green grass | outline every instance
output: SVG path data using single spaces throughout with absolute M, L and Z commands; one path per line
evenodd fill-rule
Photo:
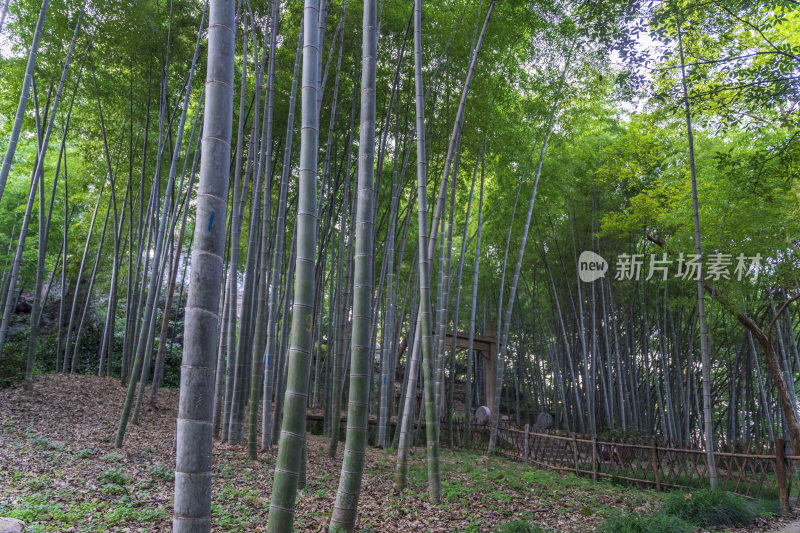
M 44 475 L 43 476 L 35 477 L 27 481 L 25 484 L 27 488 L 33 491 L 40 491 L 48 487 L 53 483 L 53 479 L 50 476 Z
M 443 480 L 442 484 L 443 492 L 443 499 L 448 502 L 457 502 L 459 501 L 466 502 L 470 500 L 474 492 L 472 487 L 467 486 L 447 480 Z
M 502 525 L 494 531 L 497 533 L 545 533 L 545 530 L 538 526 L 524 521 L 514 521 Z
M 695 528 L 690 524 L 678 517 L 662 513 L 642 516 L 637 514 L 627 514 L 616 515 L 609 518 L 604 522 L 600 529 L 601 533 L 691 533 Z
M 122 486 L 128 485 L 131 481 L 131 479 L 128 475 L 124 474 L 121 468 L 115 468 L 102 472 L 98 477 L 98 481 L 105 483 L 114 484 Z
M 30 531 L 117 531 L 125 527 L 154 529 L 168 521 L 175 475 L 153 447 L 144 447 L 133 457 L 114 452 L 96 441 L 79 444 L 67 443 L 56 436 L 22 426 L 9 441 L 10 450 L 20 446 L 19 453 L 33 454 L 38 460 L 39 468 L 18 472 L 0 473 L 0 515 L 17 517 L 26 522 Z M 427 522 L 431 529 L 435 524 L 429 519 L 432 514 L 451 513 L 460 517 L 459 530 L 468 533 L 496 531 L 503 533 L 544 533 L 543 527 L 553 527 L 554 520 L 573 516 L 590 527 L 614 508 L 648 505 L 656 498 L 650 491 L 617 488 L 608 483 L 596 484 L 573 475 L 536 470 L 500 457 L 486 457 L 479 448 L 472 451 L 442 451 L 442 504 L 430 505 L 428 499 L 427 467 L 424 448 L 416 448 L 409 465 L 408 490 L 401 494 L 385 493 L 380 520 L 406 520 Z M 214 471 L 215 484 L 212 512 L 214 528 L 222 531 L 241 532 L 253 531 L 264 522 L 269 506 L 268 496 L 262 488 L 271 484 L 273 460 L 253 463 L 237 452 L 222 449 Z M 331 500 L 338 480 L 336 472 L 311 471 L 303 498 L 309 500 L 297 522 L 298 531 L 328 522 L 330 508 L 320 506 L 320 500 Z M 395 467 L 394 456 L 378 453 L 366 466 L 367 476 L 377 479 L 383 491 L 392 485 Z M 93 482 L 88 490 L 72 488 L 77 472 Z M 558 516 L 540 514 L 544 507 L 558 507 Z M 359 526 L 381 531 L 381 523 L 372 521 Z
M 776 513 L 777 507 L 773 501 L 748 500 L 742 497 L 722 490 L 699 489 L 690 492 L 678 491 L 666 495 L 659 512 L 647 515 L 628 513 L 613 513 L 601 526 L 600 531 L 604 533 L 677 533 L 692 532 L 699 528 L 745 526 L 753 523 L 757 517 Z
M 112 483 L 108 483 L 103 485 L 101 489 L 104 494 L 109 495 L 115 496 L 119 496 L 127 494 L 127 490 L 124 486 L 117 484 Z
M 149 466 L 148 471 L 152 477 L 159 480 L 168 481 L 174 481 L 174 473 L 171 469 L 160 464 L 156 463 Z
M 105 455 L 101 458 L 103 461 L 111 463 L 120 462 L 124 459 L 123 458 L 120 454 L 114 453 L 110 453 Z
M 448 474 L 442 478 L 442 506 L 451 509 L 456 513 L 465 512 L 461 529 L 466 532 L 495 531 L 506 533 L 533 531 L 542 531 L 536 524 L 544 525 L 541 515 L 535 512 L 537 508 L 551 506 L 558 513 L 567 517 L 573 516 L 591 526 L 620 507 L 631 508 L 650 505 L 661 498 L 655 491 L 616 487 L 608 481 L 594 482 L 570 473 L 530 469 L 526 466 L 498 457 L 487 457 L 479 449 L 474 450 L 442 451 L 442 471 Z M 407 494 L 415 500 L 427 500 L 427 464 L 423 461 L 411 460 L 409 466 Z M 415 516 L 415 511 L 407 498 L 388 497 L 387 512 Z M 394 472 L 394 463 L 380 460 L 366 467 L 368 475 L 391 479 Z M 483 513 L 469 513 L 475 502 L 479 502 L 506 523 L 498 527 L 497 519 L 487 522 Z M 520 498 L 526 499 L 529 495 L 535 499 L 534 511 L 520 510 Z
M 89 447 L 90 448 L 85 448 L 80 450 L 75 454 L 77 458 L 82 459 L 86 459 L 96 454 L 97 452 L 93 448 Z
M 105 532 L 112 528 L 141 522 L 148 523 L 164 520 L 168 515 L 165 510 L 148 507 L 140 507 L 128 502 L 106 502 L 95 499 L 78 503 L 64 504 L 51 501 L 51 495 L 44 492 L 25 494 L 15 506 L 0 505 L 0 515 L 16 518 L 28 524 L 26 531 L 37 532 L 63 531 L 69 529 L 80 528 L 80 531 Z
M 45 437 L 41 436 L 31 433 L 29 435 L 29 439 L 32 445 L 37 449 L 41 451 L 63 451 L 65 447 L 61 444 L 50 440 Z
M 110 526 L 120 526 L 138 522 L 154 522 L 165 519 L 168 515 L 166 511 L 162 509 L 145 508 L 138 508 L 126 503 L 122 505 L 118 505 L 112 509 L 105 515 L 105 519 Z
M 590 488 L 597 485 L 597 484 L 586 478 L 579 477 L 572 474 L 560 474 L 554 471 L 538 470 L 528 470 L 523 473 L 521 477 L 524 482 L 528 484 L 547 485 L 558 485 L 565 488 Z
M 675 516 L 701 527 L 749 525 L 763 512 L 759 502 L 746 500 L 740 496 L 720 490 L 701 489 L 690 492 L 676 492 L 668 495 L 664 500 L 663 511 L 668 514 Z
M 258 520 L 259 516 L 253 516 L 247 506 L 242 504 L 230 505 L 220 505 L 212 503 L 211 510 L 212 521 L 216 528 L 222 531 L 245 531 L 251 523 L 251 521 Z
M 709 487 L 708 479 L 694 471 L 691 462 L 685 462 L 676 461 L 668 471 L 664 467 L 660 473 L 660 481 L 674 487 L 678 486 L 683 487 L 688 491 L 697 490 Z M 625 468 L 615 464 L 601 463 L 598 475 L 598 480 L 607 480 L 612 484 L 623 486 L 630 486 L 630 482 L 624 479 L 625 477 L 638 479 L 654 487 L 656 479 L 653 470 L 648 466 L 643 469 L 631 466 Z M 764 478 L 764 483 L 751 486 L 747 496 L 764 499 L 778 499 L 777 484 L 774 473 L 768 473 L 758 474 Z M 719 478 L 719 489 L 731 492 L 742 488 L 738 471 L 729 471 L 728 476 Z

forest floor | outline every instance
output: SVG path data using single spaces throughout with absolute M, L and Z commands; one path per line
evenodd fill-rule
M 169 531 L 171 523 L 175 434 L 178 393 L 173 390 L 161 390 L 157 409 L 144 410 L 139 424 L 129 426 L 123 449 L 115 449 L 112 443 L 125 393 L 118 380 L 88 376 L 49 375 L 36 378 L 32 391 L 17 387 L 0 390 L 0 516 L 13 516 L 26 522 L 29 531 L 53 532 L 88 531 Z M 392 489 L 395 456 L 391 451 L 369 448 L 359 507 L 358 532 L 465 532 L 494 531 L 511 522 L 524 520 L 550 531 L 591 531 L 609 514 L 619 512 L 649 513 L 657 507 L 661 497 L 656 493 L 554 473 L 473 452 L 442 450 L 443 503 L 434 506 L 426 500 L 426 468 L 421 447 L 411 459 L 408 491 L 396 495 Z M 248 460 L 245 446 L 215 445 L 212 521 L 215 531 L 266 531 L 274 454 L 261 454 L 256 462 Z M 327 438 L 308 435 L 308 484 L 296 503 L 296 531 L 325 531 L 332 509 L 339 477 L 342 447 L 336 460 L 327 457 Z M 790 519 L 760 519 L 754 528 L 725 531 L 762 531 L 778 529 Z

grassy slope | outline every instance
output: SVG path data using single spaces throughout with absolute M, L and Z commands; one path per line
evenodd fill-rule
M 122 450 L 113 449 L 112 437 L 125 393 L 116 380 L 86 376 L 44 376 L 37 379 L 32 392 L 17 388 L 0 390 L 0 515 L 17 517 L 29 524 L 31 531 L 169 531 L 170 522 L 177 391 L 162 390 L 158 409 L 145 411 L 138 426 L 131 425 Z M 493 531 L 503 524 L 522 519 L 554 531 L 589 531 L 615 510 L 649 513 L 661 499 L 653 493 L 542 471 L 475 452 L 442 452 L 443 504 L 433 506 L 426 501 L 426 470 L 421 450 L 412 458 L 408 491 L 396 495 L 391 488 L 395 459 L 393 452 L 369 448 L 362 492 L 358 527 L 360 531 L 407 532 Z M 263 453 L 257 462 L 248 461 L 245 447 L 220 445 L 215 448 L 213 514 L 215 531 L 258 531 L 266 525 L 273 457 Z M 331 460 L 325 454 L 327 439 L 309 435 L 308 486 L 298 499 L 296 531 L 324 531 L 334 501 L 341 459 Z

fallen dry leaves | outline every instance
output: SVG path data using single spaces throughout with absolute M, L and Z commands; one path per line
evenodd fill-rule
M 138 425 L 130 424 L 122 450 L 113 448 L 113 439 L 125 393 L 118 380 L 88 376 L 49 375 L 36 378 L 32 391 L 17 387 L 0 391 L 0 515 L 21 512 L 38 496 L 50 506 L 34 507 L 26 521 L 38 531 L 169 531 L 172 505 L 175 424 L 178 394 L 175 390 L 161 390 L 157 409 L 144 408 Z M 392 490 L 395 454 L 369 447 L 360 500 L 357 530 L 392 533 L 418 532 L 493 531 L 498 525 L 523 518 L 550 531 L 590 531 L 610 509 L 647 513 L 658 505 L 658 496 L 652 492 L 589 482 L 574 477 L 533 470 L 528 466 L 466 452 L 442 452 L 443 504 L 433 505 L 427 499 L 425 451 L 418 448 L 411 459 L 408 490 L 399 495 Z M 215 531 L 265 531 L 270 496 L 273 454 L 261 453 L 257 462 L 248 460 L 245 447 L 218 443 L 215 447 L 214 480 L 212 516 Z M 341 462 L 342 444 L 336 459 L 327 457 L 327 437 L 308 435 L 308 487 L 297 496 L 296 531 L 325 531 L 333 506 Z M 752 531 L 765 531 L 768 522 L 762 520 Z M 120 484 L 108 483 L 118 475 Z M 769 526 L 777 526 L 781 521 L 770 521 Z

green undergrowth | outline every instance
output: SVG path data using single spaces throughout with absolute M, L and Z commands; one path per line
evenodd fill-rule
M 701 527 L 747 525 L 752 523 L 757 517 L 776 514 L 777 508 L 772 501 L 758 500 L 747 500 L 740 496 L 720 490 L 702 489 L 688 493 L 677 492 L 670 494 L 664 499 L 663 512 L 667 514 L 676 516 Z
M 758 517 L 775 515 L 778 511 L 778 505 L 772 500 L 749 500 L 737 495 L 721 490 L 699 489 L 690 492 L 676 491 L 665 496 L 660 509 L 652 514 L 626 513 L 612 514 L 600 527 L 601 533 L 688 533 L 700 529 L 744 526 L 751 525 Z
M 626 513 L 610 517 L 603 524 L 599 530 L 603 533 L 691 533 L 695 529 L 692 525 L 681 519 L 675 516 L 659 513 L 643 516 L 633 513 Z
M 548 531 L 543 529 L 539 526 L 530 523 L 525 521 L 514 521 L 501 525 L 494 533 L 548 533 Z
M 660 497 L 653 492 L 619 487 L 607 482 L 594 483 L 574 475 L 545 471 L 497 457 L 487 457 L 483 451 L 441 451 L 442 502 L 432 507 L 429 503 L 425 450 L 417 447 L 409 461 L 408 488 L 400 494 L 391 490 L 397 460 L 392 452 L 371 453 L 365 469 L 365 479 L 372 480 L 377 493 L 363 493 L 364 517 L 370 507 L 380 506 L 381 511 L 358 525 L 364 531 L 383 531 L 380 525 L 394 522 L 409 523 L 420 522 L 432 530 L 444 520 L 452 520 L 452 526 L 466 533 L 546 533 L 559 530 L 557 524 L 578 520 L 589 530 L 617 509 L 650 508 Z M 146 446 L 120 454 L 102 441 L 71 442 L 56 435 L 46 437 L 43 428 L 17 424 L 0 425 L 4 442 L 19 460 L 9 469 L 0 473 L 0 515 L 21 519 L 31 532 L 70 531 L 105 532 L 167 528 L 170 521 L 174 475 L 165 451 L 157 446 Z M 233 532 L 255 531 L 267 518 L 274 460 L 265 453 L 254 463 L 241 450 L 221 449 L 215 459 L 212 519 L 214 530 Z M 338 469 L 331 470 L 329 461 L 320 462 L 328 440 L 319 439 L 310 455 L 308 484 L 299 496 L 295 531 L 315 531 L 329 520 L 338 481 Z
M 12 315 L 12 321 L 3 350 L 4 359 L 0 367 L 0 389 L 22 384 L 25 379 L 27 353 L 29 338 L 28 318 L 23 315 Z M 98 352 L 102 338 L 102 328 L 85 328 L 82 332 L 82 338 L 75 369 L 76 373 L 94 375 L 98 371 L 93 358 Z M 40 332 L 34 356 L 33 376 L 37 376 L 54 372 L 56 368 L 57 356 L 57 335 Z M 121 360 L 121 349 L 115 353 L 115 361 Z M 120 336 L 115 346 L 122 346 L 122 340 Z
M 616 486 L 608 480 L 601 480 L 597 482 L 568 473 L 534 469 L 530 466 L 507 460 L 501 457 L 487 457 L 482 450 L 467 451 L 463 450 L 452 451 L 442 449 L 440 458 L 442 474 L 442 500 L 439 507 L 453 515 L 464 517 L 464 522 L 459 525 L 461 531 L 469 532 L 528 533 L 544 533 L 560 530 L 552 525 L 565 520 L 578 520 L 585 523 L 587 531 L 618 509 L 649 508 L 661 498 L 655 491 Z M 407 490 L 402 494 L 389 494 L 387 501 L 387 516 L 418 516 L 420 503 L 427 500 L 427 463 L 418 456 L 426 451 L 417 447 L 409 462 Z M 366 476 L 382 479 L 389 483 L 393 480 L 396 464 L 393 456 L 387 453 L 365 467 Z M 498 517 L 493 520 L 486 520 L 487 515 Z
M 56 501 L 61 495 L 53 491 L 30 492 L 19 498 L 17 505 L 8 505 L 0 503 L 0 515 L 20 519 L 27 524 L 26 533 L 61 531 L 79 527 L 81 531 L 101 532 L 120 529 L 132 523 L 147 523 L 165 520 L 168 515 L 166 510 L 154 508 L 140 503 L 117 500 L 112 502 L 97 498 L 67 504 Z

